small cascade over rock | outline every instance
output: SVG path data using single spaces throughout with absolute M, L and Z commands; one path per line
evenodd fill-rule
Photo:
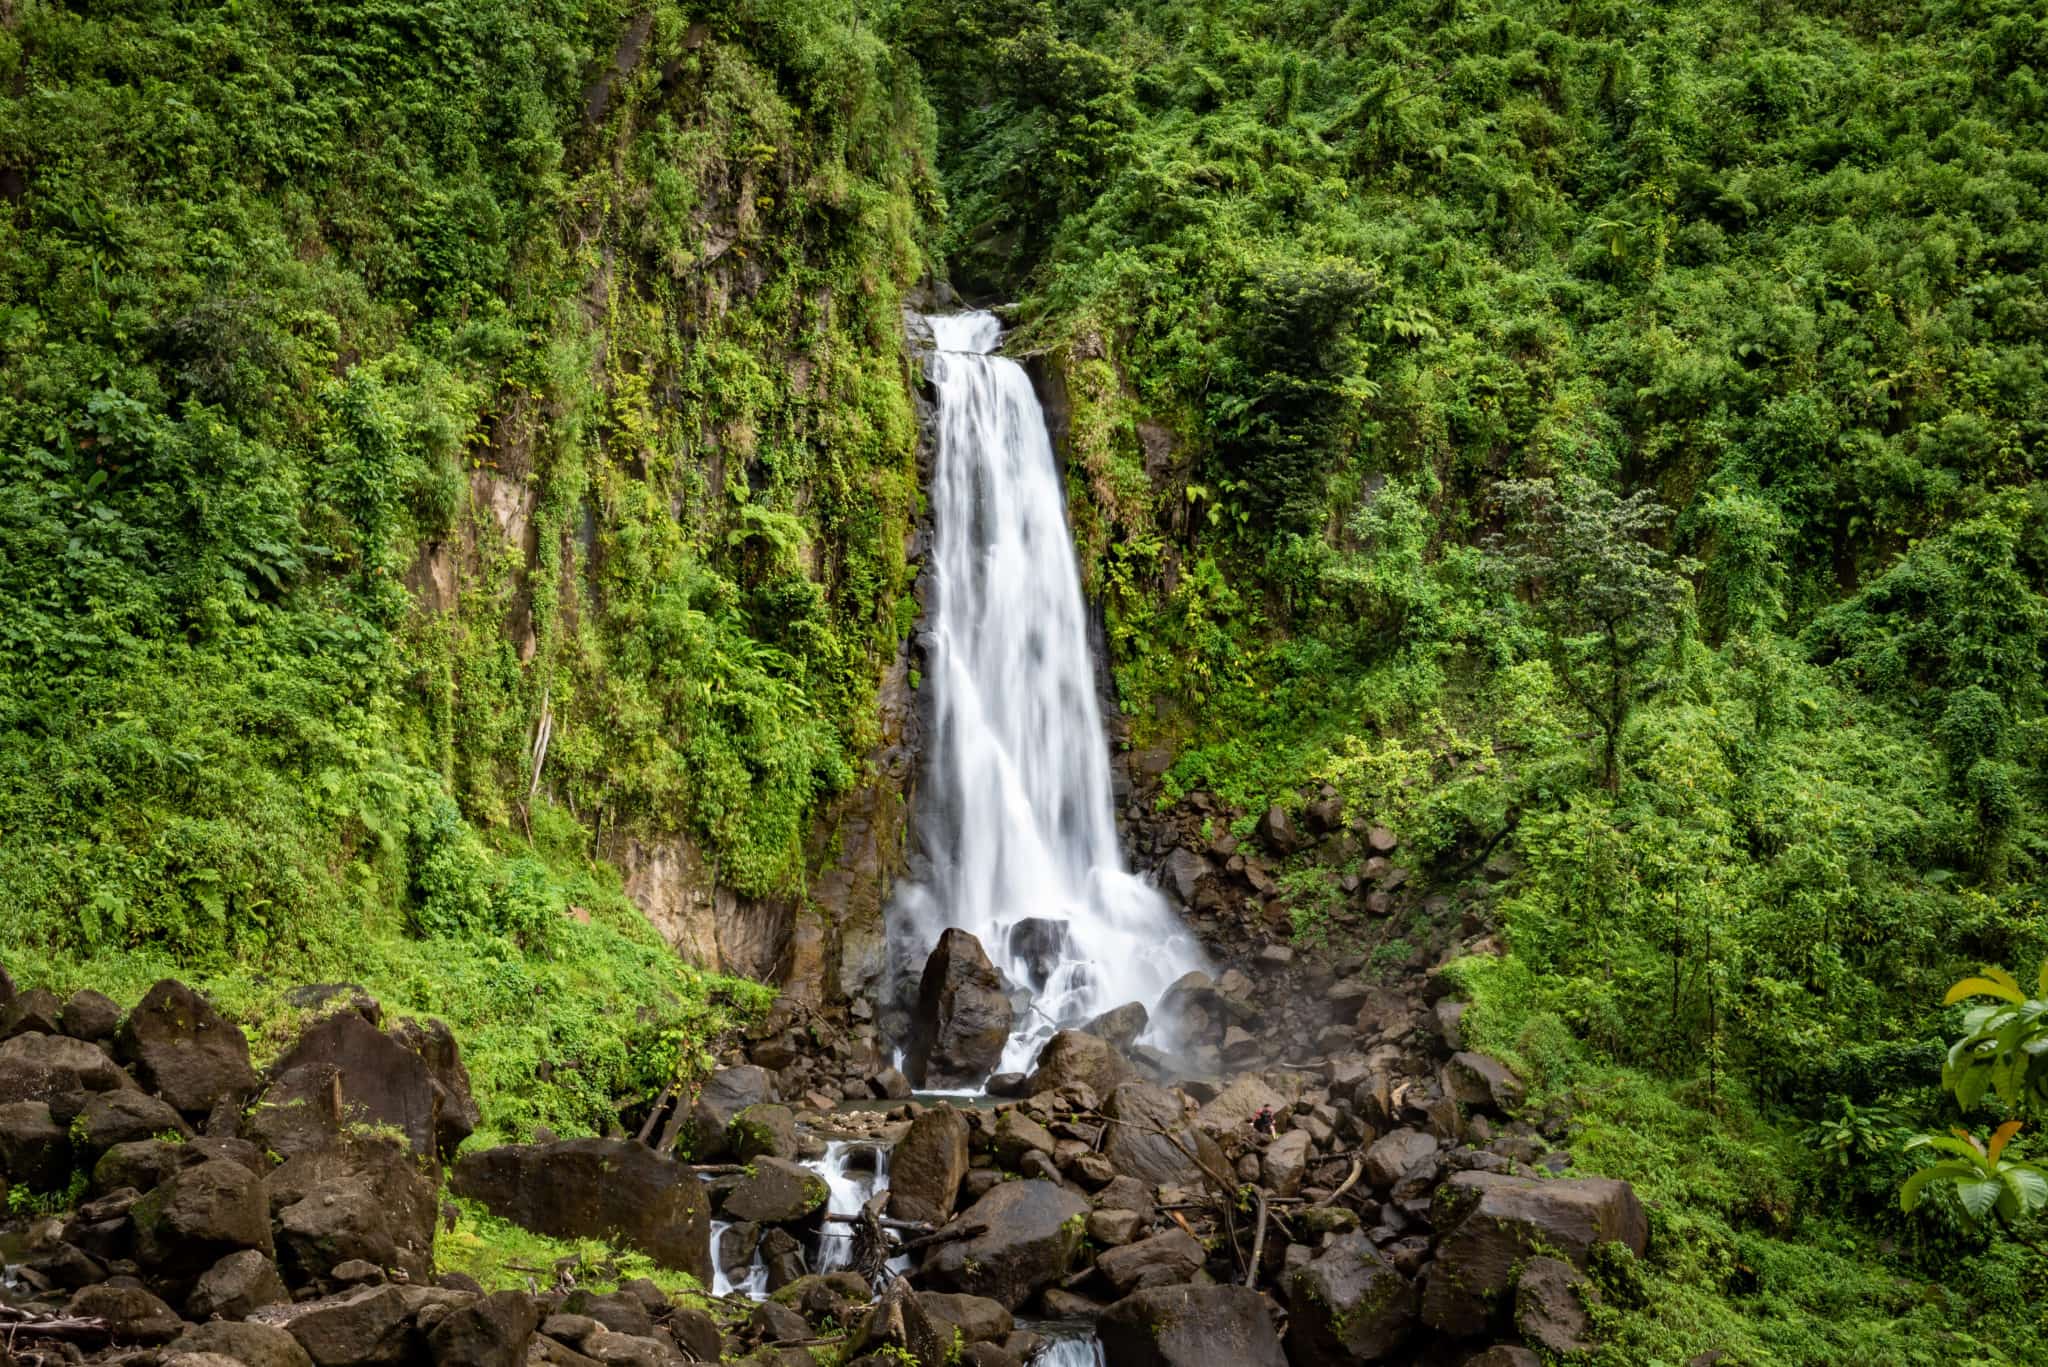
M 909 1058 L 911 1082 L 947 1088 L 995 1073 L 1026 1073 L 1051 1035 L 1131 1001 L 1153 1006 L 1173 981 L 1204 963 L 1200 950 L 1154 887 L 1125 868 L 1113 816 L 1107 740 L 1097 699 L 1086 614 L 1059 474 L 1042 411 L 1023 367 L 994 353 L 1002 332 L 994 314 L 974 312 L 929 319 L 936 346 L 928 370 L 938 397 L 938 450 L 932 492 L 936 535 L 925 636 L 933 714 L 919 836 L 930 865 L 922 879 L 901 889 L 890 914 L 899 980 L 921 981 L 927 957 L 949 928 L 968 933 L 1024 1002 L 998 1059 L 984 1061 L 982 1049 L 941 1057 L 934 1075 L 928 1031 Z M 991 1029 L 1000 1013 L 978 1010 L 972 1024 Z

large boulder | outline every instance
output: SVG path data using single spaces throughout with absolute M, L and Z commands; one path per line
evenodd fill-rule
M 1267 1298 L 1252 1289 L 1233 1285 L 1186 1285 L 1143 1289 L 1110 1306 L 1098 1320 L 1097 1331 L 1107 1362 L 1123 1367 L 1288 1367 Z
M 167 1350 L 167 1358 L 173 1359 L 185 1355 L 213 1355 L 253 1367 L 311 1367 L 311 1360 L 295 1338 L 284 1329 L 274 1325 L 219 1320 L 191 1325 Z
M 48 1035 L 66 1034 L 62 1027 L 62 1000 L 46 989 L 32 989 L 18 994 L 8 1006 L 0 1010 L 0 1039 L 33 1032 Z
M 255 1312 L 250 1322 L 284 1329 L 297 1341 L 316 1367 L 392 1367 L 415 1360 L 420 1355 L 411 1306 L 400 1286 L 381 1285 L 362 1287 L 344 1294 L 296 1304 L 273 1306 Z
M 1133 1001 L 1098 1015 L 1081 1027 L 1084 1032 L 1106 1040 L 1118 1050 L 1129 1050 L 1148 1025 L 1148 1013 L 1142 1003 Z
M 939 1245 L 928 1255 L 923 1272 L 936 1288 L 996 1299 L 1013 1312 L 1043 1288 L 1065 1276 L 1080 1244 L 1089 1205 L 1082 1197 L 1046 1180 L 1002 1182 L 957 1217 L 956 1224 L 964 1227 L 985 1226 L 983 1234 Z
M 186 1308 L 192 1319 L 202 1323 L 216 1317 L 240 1321 L 265 1306 L 287 1302 L 292 1298 L 272 1259 L 257 1249 L 251 1248 L 228 1254 L 200 1277 L 186 1302 Z
M 1355 1232 L 1338 1236 L 1318 1258 L 1293 1269 L 1284 1282 L 1289 1314 L 1286 1342 L 1293 1367 L 1347 1367 L 1354 1363 L 1378 1361 L 1392 1355 L 1411 1331 L 1418 1315 L 1416 1289 L 1381 1256 L 1369 1239 Z
M 292 1158 L 270 1176 L 269 1184 L 280 1263 L 288 1281 L 297 1286 L 325 1278 L 335 1267 L 354 1260 L 401 1271 L 419 1281 L 431 1276 L 438 1195 L 435 1175 L 393 1138 L 358 1140 Z
M 250 1062 L 249 1044 L 239 1028 L 224 1018 L 205 998 L 184 984 L 168 978 L 157 983 L 125 1018 L 117 1035 L 117 1054 L 129 1064 L 138 1083 L 189 1117 L 204 1117 L 223 1099 L 239 1106 L 255 1089 L 258 1081 Z
M 454 1167 L 451 1186 L 458 1194 L 483 1202 L 497 1215 L 533 1231 L 561 1238 L 610 1238 L 646 1253 L 661 1266 L 686 1271 L 708 1286 L 711 1281 L 708 1206 L 696 1175 L 642 1145 L 624 1141 L 585 1139 L 538 1145 L 510 1146 L 464 1155 Z
M 1311 1137 L 1306 1130 L 1292 1130 L 1273 1139 L 1268 1145 L 1260 1159 L 1264 1183 L 1277 1197 L 1290 1198 L 1298 1195 L 1304 1182 L 1309 1162 L 1313 1155 Z
M 751 1165 L 751 1170 L 726 1196 L 722 1211 L 728 1219 L 759 1224 L 788 1224 L 803 1221 L 826 1206 L 831 1191 L 823 1179 L 798 1163 L 774 1158 L 760 1158 Z
M 1471 1108 L 1507 1113 L 1519 1108 L 1527 1091 L 1524 1084 L 1507 1066 L 1489 1055 L 1461 1050 L 1442 1066 L 1440 1077 L 1445 1093 L 1457 1101 Z
M 435 1367 L 523 1367 L 540 1318 L 532 1298 L 515 1292 L 501 1292 L 449 1310 L 426 1334 L 426 1347 Z
M 0 1104 L 28 1101 L 52 1102 L 70 1093 L 106 1091 L 134 1086 L 130 1078 L 102 1049 L 93 1044 L 60 1036 L 32 1032 L 15 1036 L 0 1044 Z
M 966 1115 L 950 1106 L 941 1104 L 918 1114 L 890 1153 L 888 1213 L 894 1218 L 938 1224 L 950 1218 L 969 1167 L 970 1127 Z
M 250 1248 L 268 1256 L 274 1247 L 264 1178 L 228 1159 L 212 1159 L 179 1169 L 129 1211 L 136 1231 L 137 1259 L 166 1284 L 188 1288 L 224 1256 Z
M 1248 1133 L 1251 1120 L 1263 1108 L 1270 1108 L 1276 1113 L 1285 1111 L 1292 1101 L 1256 1075 L 1244 1074 L 1235 1077 L 1198 1110 L 1195 1119 L 1198 1126 L 1208 1132 L 1223 1135 Z
M 416 1153 L 451 1155 L 437 1144 L 441 1095 L 424 1060 L 373 1025 L 360 1013 L 348 1009 L 322 1017 L 305 1027 L 293 1048 L 274 1067 L 272 1081 L 262 1096 L 259 1114 L 269 1115 L 303 1106 L 318 1110 L 333 1110 L 335 1123 L 389 1126 L 402 1134 Z M 311 1132 L 309 1142 L 324 1148 L 324 1125 Z M 294 1148 L 278 1149 L 285 1157 L 294 1156 Z
M 1589 1305 L 1599 1300 L 1597 1289 L 1586 1275 L 1565 1261 L 1549 1257 L 1530 1258 L 1521 1268 L 1515 1287 L 1515 1328 L 1525 1342 L 1559 1358 L 1568 1358 L 1591 1350 L 1594 1345 Z
M 666 1149 L 679 1139 L 683 1146 L 680 1151 L 698 1161 L 713 1161 L 727 1155 L 729 1127 L 734 1118 L 749 1106 L 774 1102 L 779 1099 L 772 1075 L 764 1068 L 751 1064 L 717 1070 L 703 1083 L 695 1100 L 688 1108 L 678 1108 L 674 1134 L 665 1134 L 660 1148 Z
M 787 1159 L 796 1157 L 798 1146 L 795 1116 L 789 1107 L 776 1103 L 761 1103 L 746 1107 L 735 1116 L 728 1128 L 728 1147 L 735 1162 L 746 1163 L 763 1156 Z
M 1011 925 L 1006 933 L 1005 944 L 1011 964 L 1022 966 L 1026 985 L 1033 991 L 1041 991 L 1050 980 L 1052 974 L 1067 955 L 1070 933 L 1068 922 L 1062 918 L 1026 917 Z
M 1618 1241 L 1640 1256 L 1648 1242 L 1648 1225 L 1643 1209 L 1628 1182 L 1611 1179 L 1538 1180 L 1477 1171 L 1455 1172 L 1436 1189 L 1430 1219 L 1439 1236 L 1436 1259 L 1422 1302 L 1422 1319 L 1431 1327 L 1455 1336 L 1472 1336 L 1487 1330 L 1513 1284 L 1518 1265 L 1535 1255 L 1562 1256 L 1583 1270 L 1595 1245 Z
M 921 1086 L 939 1088 L 963 1086 L 981 1082 L 999 1063 L 1013 1024 L 1012 1008 L 1002 980 L 977 939 L 965 930 L 950 928 L 942 934 L 923 971 L 906 1059 L 908 1077 Z
M 94 1159 L 116 1145 L 160 1138 L 187 1139 L 192 1132 L 178 1111 L 163 1100 L 134 1089 L 117 1089 L 90 1095 L 71 1127 L 84 1154 Z
M 435 1096 L 435 1146 L 444 1161 L 452 1157 L 458 1147 L 481 1124 L 481 1109 L 473 1095 L 469 1075 L 461 1057 L 460 1046 L 451 1029 L 439 1018 L 422 1022 L 412 1018 L 400 1018 L 389 1031 L 391 1038 L 425 1063 Z
M 940 1331 L 943 1338 L 951 1339 L 951 1330 L 957 1329 L 963 1343 L 1000 1341 L 1014 1331 L 1015 1323 L 1012 1313 L 1000 1303 L 984 1297 L 926 1291 L 917 1293 L 916 1299 Z
M 1436 1138 L 1428 1132 L 1414 1129 L 1398 1129 L 1379 1137 L 1367 1150 L 1364 1161 L 1364 1175 L 1373 1186 L 1384 1189 L 1391 1187 L 1407 1172 L 1435 1154 L 1439 1146 Z
M 1193 1280 L 1206 1264 L 1206 1253 L 1202 1245 L 1186 1231 L 1177 1228 L 1101 1253 L 1096 1260 L 1096 1269 L 1120 1297 L 1148 1287 L 1178 1285 Z
M 0 1188 L 11 1184 L 39 1191 L 54 1191 L 64 1186 L 72 1169 L 71 1146 L 65 1127 L 57 1124 L 47 1103 L 37 1100 L 0 1104 Z
M 118 1004 L 103 994 L 91 989 L 81 989 L 66 999 L 61 1012 L 61 1032 L 70 1037 L 91 1042 L 111 1040 L 117 1032 L 123 1013 Z
M 110 1334 L 116 1341 L 129 1344 L 160 1345 L 178 1338 L 186 1327 L 180 1316 L 166 1303 L 133 1281 L 122 1284 L 110 1282 L 84 1287 L 75 1293 L 66 1307 L 66 1314 L 75 1318 L 104 1320 Z
M 872 1353 L 886 1361 L 915 1363 L 920 1367 L 946 1367 L 950 1335 L 935 1324 L 905 1278 L 898 1278 L 883 1292 L 847 1346 L 845 1360 L 850 1362 Z
M 1100 1150 L 1121 1174 L 1133 1177 L 1149 1187 L 1214 1185 L 1218 1175 L 1228 1175 L 1227 1162 L 1215 1141 L 1188 1120 L 1179 1094 L 1144 1082 L 1126 1082 L 1114 1088 L 1102 1105 L 1102 1114 L 1112 1120 Z
M 1025 1095 L 1034 1095 L 1077 1084 L 1087 1087 L 1097 1096 L 1104 1095 L 1117 1085 L 1136 1076 L 1131 1066 L 1113 1045 L 1099 1036 L 1076 1030 L 1061 1030 L 1053 1035 L 1040 1051 L 1032 1073 L 1023 1088 Z

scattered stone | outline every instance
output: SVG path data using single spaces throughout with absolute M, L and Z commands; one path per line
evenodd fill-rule
M 113 1337 L 124 1343 L 151 1345 L 165 1344 L 180 1337 L 186 1327 L 185 1322 L 168 1304 L 138 1285 L 108 1282 L 82 1288 L 73 1295 L 65 1310 L 71 1317 L 105 1319 Z
M 256 1090 L 257 1078 L 251 1066 L 248 1043 L 239 1028 L 224 1018 L 206 999 L 185 984 L 167 978 L 157 983 L 122 1023 L 117 1034 L 117 1053 L 132 1066 L 136 1081 L 189 1117 L 205 1117 L 217 1102 L 226 1099 L 238 1105 Z
M 1441 1069 L 1441 1079 L 1445 1092 L 1454 1099 L 1468 1106 L 1491 1109 L 1503 1113 L 1510 1113 L 1519 1108 L 1525 1096 L 1525 1084 L 1505 1065 L 1488 1055 L 1461 1050 Z
M 535 1334 L 539 1314 L 531 1297 L 512 1292 L 501 1292 L 449 1310 L 426 1335 L 427 1348 L 436 1367 L 522 1367 Z
M 1561 1358 L 1587 1352 L 1594 1346 L 1587 1306 L 1598 1299 L 1598 1292 L 1589 1279 L 1569 1263 L 1550 1257 L 1535 1257 L 1524 1263 L 1515 1288 L 1515 1326 L 1526 1343 Z
M 829 1197 L 829 1189 L 823 1180 L 799 1164 L 783 1159 L 763 1158 L 753 1163 L 751 1173 L 743 1178 L 725 1198 L 723 1209 L 727 1218 L 765 1224 L 786 1224 L 800 1221 L 824 1207 Z
M 1451 1174 L 1435 1192 L 1429 1217 L 1440 1235 L 1435 1264 L 1422 1300 L 1422 1317 L 1429 1326 L 1456 1336 L 1476 1335 L 1490 1324 L 1490 1305 L 1510 1289 L 1517 1266 L 1529 1257 L 1562 1255 L 1583 1268 L 1595 1244 L 1617 1240 L 1639 1256 L 1647 1246 L 1648 1228 L 1644 1212 L 1629 1183 L 1613 1179 L 1537 1180 L 1468 1170 Z
M 406 1363 L 416 1354 L 410 1308 L 400 1288 L 392 1286 L 362 1288 L 337 1296 L 291 1305 L 273 1306 L 257 1311 L 250 1321 L 285 1329 L 299 1344 L 316 1367 L 373 1367 Z
M 1146 1223 L 1138 1211 L 1117 1209 L 1094 1210 L 1088 1217 L 1085 1226 L 1085 1233 L 1093 1243 L 1106 1248 L 1114 1248 L 1131 1242 Z
M 614 1239 L 648 1254 L 661 1266 L 685 1271 L 710 1285 L 709 1213 L 701 1185 L 693 1174 L 643 1145 L 621 1140 L 582 1139 L 544 1145 L 510 1146 L 464 1155 L 455 1165 L 451 1185 L 455 1193 L 484 1202 L 495 1214 L 531 1230 L 556 1237 Z M 756 1168 L 781 1161 L 769 1159 Z
M 1185 1231 L 1176 1229 L 1106 1251 L 1097 1258 L 1096 1268 L 1121 1297 L 1148 1287 L 1175 1285 L 1192 1281 L 1206 1263 L 1206 1254 L 1201 1244 Z
M 216 1158 L 180 1169 L 135 1205 L 130 1214 L 136 1229 L 137 1259 L 167 1281 L 189 1285 L 226 1255 L 248 1249 L 269 1257 L 274 1249 L 265 1181 L 238 1163 Z
M 984 1234 L 935 1246 L 924 1264 L 925 1274 L 935 1287 L 992 1298 L 1013 1312 L 1034 1294 L 1064 1276 L 1079 1246 L 1089 1206 L 1083 1198 L 1048 1181 L 1029 1180 L 1001 1183 L 955 1218 L 963 1227 L 986 1226 Z
M 249 1248 L 228 1254 L 201 1276 L 185 1305 L 192 1319 L 201 1323 L 214 1318 L 241 1320 L 264 1306 L 286 1302 L 291 1298 L 273 1260 L 259 1249 Z
M 189 1326 L 168 1348 L 167 1355 L 194 1354 L 218 1355 L 250 1367 L 311 1367 L 311 1360 L 295 1338 L 283 1328 L 272 1325 L 221 1320 Z
M 1399 841 L 1394 832 L 1382 825 L 1372 825 L 1366 833 L 1366 841 L 1369 849 L 1375 854 L 1384 856 L 1389 854 L 1398 847 Z
M 1145 1007 L 1141 1003 L 1133 1001 L 1100 1014 L 1081 1028 L 1084 1032 L 1102 1038 L 1121 1051 L 1130 1049 L 1147 1026 L 1149 1017 Z
M 1226 1174 L 1227 1162 L 1214 1140 L 1187 1120 L 1179 1095 L 1149 1083 L 1127 1082 L 1110 1091 L 1101 1111 L 1111 1122 L 1101 1150 L 1118 1171 L 1153 1187 L 1168 1185 L 1198 1187 L 1216 1181 L 1209 1173 Z
M 1364 1176 L 1375 1188 L 1390 1188 L 1415 1166 L 1434 1155 L 1438 1148 L 1438 1140 L 1426 1131 L 1411 1129 L 1394 1130 L 1379 1138 L 1367 1150 L 1364 1163 Z
M 1284 1282 L 1289 1312 L 1287 1345 L 1294 1367 L 1344 1367 L 1351 1363 L 1376 1361 L 1392 1355 L 1414 1326 L 1417 1315 L 1417 1293 L 1361 1233 L 1339 1235 L 1320 1256 L 1289 1273 Z
M 1276 804 L 1269 807 L 1259 820 L 1255 832 L 1261 843 L 1276 854 L 1286 856 L 1298 851 L 1303 842 L 1291 816 L 1286 809 Z
M 728 1128 L 727 1144 L 735 1162 L 746 1163 L 763 1156 L 793 1160 L 798 1150 L 795 1116 L 789 1108 L 778 1103 L 757 1103 L 738 1111 Z
M 1098 1036 L 1074 1030 L 1063 1030 L 1054 1034 L 1040 1052 L 1037 1063 L 1024 1088 L 1025 1094 L 1034 1096 L 1080 1083 L 1100 1097 L 1133 1076 L 1130 1065 L 1113 1045 Z
M 985 1297 L 927 1291 L 917 1293 L 915 1297 L 944 1339 L 950 1339 L 952 1330 L 957 1329 L 964 1343 L 990 1342 L 1004 1339 L 1015 1330 L 1012 1312 L 999 1302 Z
M 891 1065 L 870 1076 L 867 1080 L 867 1085 L 871 1093 L 878 1098 L 894 1100 L 908 1100 L 913 1094 L 912 1085 L 899 1069 Z
M 1098 1332 L 1107 1360 L 1119 1367 L 1264 1367 L 1288 1367 L 1266 1297 L 1248 1288 L 1231 1285 L 1189 1285 L 1143 1289 L 1109 1307 L 1098 1320 Z
M 80 989 L 64 1002 L 60 1023 L 62 1033 L 72 1038 L 95 1043 L 112 1039 L 118 1030 L 123 1013 L 119 1005 L 103 994 L 91 989 Z
M 916 1085 L 941 1088 L 974 1084 L 988 1075 L 1000 1060 L 1013 1023 L 1013 1012 L 1003 981 L 975 936 L 963 930 L 951 927 L 942 934 L 923 970 L 907 1054 L 907 1074 Z
M 717 1070 L 706 1080 L 687 1115 L 674 1124 L 678 1134 L 665 1134 L 659 1148 L 666 1150 L 679 1138 L 687 1144 L 683 1151 L 698 1161 L 714 1161 L 726 1155 L 725 1140 L 732 1118 L 747 1106 L 780 1100 L 772 1078 L 766 1070 L 753 1064 Z
M 895 1218 L 939 1224 L 952 1214 L 969 1167 L 969 1123 L 965 1114 L 949 1105 L 940 1105 L 920 1113 L 891 1151 L 888 1212 Z
M 1009 1109 L 997 1116 L 993 1137 L 993 1147 L 998 1159 L 1005 1167 L 1015 1170 L 1021 1168 L 1025 1155 L 1035 1152 L 1049 1155 L 1054 1152 L 1056 1142 L 1052 1134 L 1019 1109 Z
M 890 1360 L 887 1350 L 895 1350 L 917 1364 L 946 1364 L 950 1345 L 911 1290 L 907 1279 L 897 1278 L 884 1292 L 846 1348 L 846 1357 L 851 1360 L 870 1353 L 881 1354 L 884 1361 Z
M 1266 1147 L 1261 1164 L 1265 1184 L 1277 1197 L 1294 1197 L 1300 1193 L 1312 1152 L 1311 1139 L 1307 1131 L 1296 1129 L 1277 1137 Z
M 94 1158 L 116 1145 L 163 1137 L 190 1138 L 191 1132 L 180 1113 L 164 1101 L 136 1090 L 115 1090 L 91 1094 L 71 1128 L 78 1135 L 81 1149 Z
M 11 1182 L 34 1191 L 54 1191 L 62 1189 L 72 1169 L 71 1145 L 64 1127 L 57 1124 L 46 1102 L 35 1100 L 0 1104 L 0 1187 Z
M 431 1277 L 433 1240 L 439 1208 L 435 1178 L 394 1138 L 353 1140 L 331 1149 L 295 1157 L 271 1175 L 269 1185 L 281 1269 L 290 1284 L 299 1285 L 326 1279 L 335 1267 L 355 1259 L 401 1271 L 420 1283 Z M 564 1191 L 557 1199 L 574 1199 L 575 1193 Z
M 0 1044 L 0 1104 L 39 1100 L 47 1105 L 70 1093 L 103 1091 L 134 1087 L 134 1083 L 106 1053 L 93 1044 L 52 1034 L 30 1033 L 15 1036 Z

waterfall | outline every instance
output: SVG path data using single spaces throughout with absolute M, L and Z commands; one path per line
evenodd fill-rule
M 868 1200 L 888 1186 L 889 1149 L 881 1146 L 845 1141 L 828 1141 L 824 1159 L 804 1163 L 825 1181 L 829 1194 L 827 1213 L 835 1215 L 857 1215 Z M 852 1266 L 854 1239 L 851 1226 L 825 1223 L 812 1270 L 823 1274 Z M 898 1258 L 888 1265 L 896 1271 L 908 1270 L 908 1258 Z
M 1087 620 L 1058 471 L 1041 409 L 1022 366 L 994 354 L 1001 328 L 993 314 L 978 312 L 930 318 L 937 347 L 929 372 L 938 397 L 939 439 L 931 499 L 936 531 L 925 638 L 934 725 L 928 744 L 921 837 L 931 865 L 926 879 L 898 895 L 894 931 L 912 976 L 945 927 L 973 932 L 997 967 L 1033 1000 L 1018 1020 L 999 1070 L 1027 1071 L 1050 1034 L 1133 1000 L 1154 1008 L 1167 985 L 1203 962 L 1200 950 L 1154 888 L 1123 866 L 1114 819 L 1105 731 L 1096 696 Z

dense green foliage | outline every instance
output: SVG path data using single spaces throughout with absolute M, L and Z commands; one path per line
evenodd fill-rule
M 903 19 L 938 103 L 955 279 L 1018 300 L 1023 343 L 1050 352 L 1073 407 L 1075 519 L 1137 744 L 1170 748 L 1169 795 L 1209 788 L 1250 817 L 1326 782 L 1402 834 L 1417 869 L 1487 907 L 1508 956 L 1469 968 L 1485 1037 L 1581 1114 L 1580 1162 L 1641 1181 L 1660 1201 L 1647 1296 L 1620 1300 L 1613 1360 L 1674 1363 L 1717 1347 L 1744 1361 L 2040 1360 L 2042 1255 L 1972 1228 L 1952 1202 L 1899 1212 L 1907 1135 L 1957 1119 L 1940 1083 L 1942 988 L 1980 962 L 2035 963 L 2048 941 L 2042 894 L 2048 819 L 2048 377 L 2048 11 L 2033 0 L 1925 0 L 1822 6 L 1704 0 L 1649 6 L 1582 0 L 1020 0 L 1004 5 L 928 0 Z M 1330 934 L 1337 870 L 1301 861 L 1281 879 L 1305 934 Z M 1376 963 L 1402 962 L 1431 927 L 1411 924 L 1374 943 Z M 1946 1309 L 1891 1273 L 1941 1280 Z
M 683 1029 L 704 989 L 672 964 L 649 977 L 648 932 L 623 912 L 567 925 L 569 905 L 625 907 L 602 856 L 632 834 L 687 833 L 726 885 L 748 894 L 800 891 L 811 820 L 872 745 L 875 683 L 905 630 L 904 535 L 915 499 L 914 427 L 898 337 L 899 292 L 921 272 L 929 117 L 911 76 L 847 2 L 565 7 L 514 0 L 65 7 L 29 0 L 0 11 L 0 876 L 9 890 L 0 953 L 65 979 L 131 952 L 206 974 L 402 976 L 431 961 L 446 977 L 400 999 L 482 1021 L 499 991 L 562 1004 L 503 1061 L 574 1058 L 616 1085 L 653 1070 L 599 1066 L 635 1013 Z M 535 1108 L 574 1126 L 595 1123 L 589 1095 Z

